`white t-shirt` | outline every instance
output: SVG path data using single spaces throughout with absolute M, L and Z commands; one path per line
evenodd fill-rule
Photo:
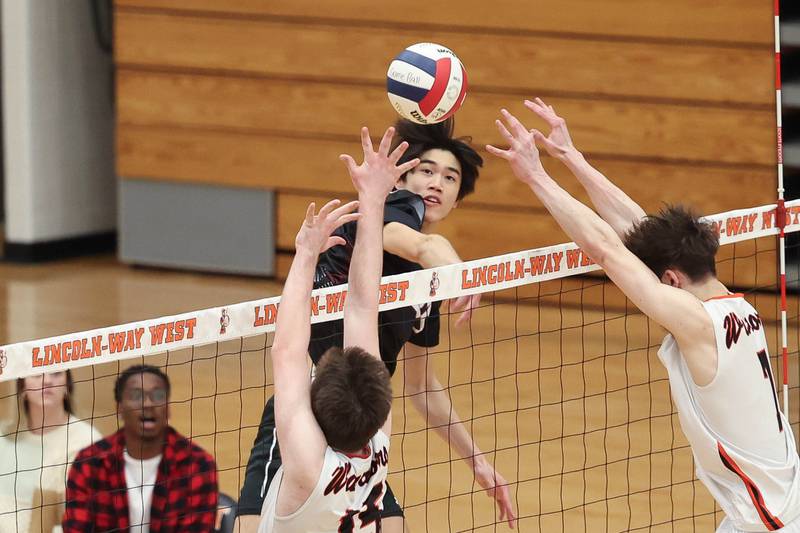
M 130 533 L 149 533 L 150 513 L 154 486 L 157 478 L 158 470 L 162 455 L 140 461 L 130 456 L 126 448 L 124 452 L 126 485 L 128 489 L 128 500 Z
M 327 447 L 324 461 L 318 482 L 311 494 L 298 510 L 287 516 L 277 516 L 275 511 L 283 474 L 283 466 L 278 470 L 264 501 L 258 533 L 329 533 L 341 530 L 357 532 L 375 532 L 382 507 L 382 502 L 386 489 L 386 478 L 388 471 L 388 457 L 390 442 L 388 436 L 379 430 L 369 443 L 370 453 L 362 457 L 352 457 Z
M 673 336 L 667 335 L 658 353 L 669 374 L 671 392 L 684 433 L 691 445 L 698 477 L 706 486 L 736 528 L 745 531 L 768 531 L 778 529 L 800 519 L 800 461 L 790 425 L 778 408 L 777 396 L 769 360 L 763 325 L 755 309 L 739 294 L 709 300 L 703 303 L 712 320 L 716 341 L 718 361 L 716 375 L 709 384 L 701 387 L 696 385 Z
M 80 420 L 70 415 L 67 425 L 55 427 L 42 434 L 37 434 L 24 430 L 0 437 L 0 532 L 26 533 L 30 530 L 31 522 L 36 517 L 38 523 L 42 522 L 41 514 L 35 517 L 32 508 L 35 500 L 46 503 L 58 502 L 63 505 L 65 498 L 66 479 L 69 467 L 77 452 L 103 437 L 89 422 Z M 55 509 L 48 507 L 35 509 L 39 513 L 52 513 Z

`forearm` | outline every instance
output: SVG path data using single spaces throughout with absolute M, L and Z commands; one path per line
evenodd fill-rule
M 296 252 L 286 279 L 281 297 L 276 325 L 276 331 L 272 350 L 273 354 L 286 352 L 304 354 L 307 349 L 310 333 L 310 297 L 313 286 L 313 274 L 318 258 L 316 254 L 304 248 L 299 248 Z
M 414 406 L 426 420 L 427 425 L 435 430 L 438 435 L 463 459 L 472 467 L 476 456 L 480 456 L 482 452 L 472 438 L 454 408 L 449 396 L 437 379 L 434 377 L 428 381 L 428 386 L 412 392 L 411 400 Z
M 357 223 L 357 236 L 351 260 L 348 281 L 348 293 L 347 297 L 348 313 L 345 313 L 345 321 L 358 319 L 375 323 L 377 319 L 379 297 L 378 292 L 382 267 L 383 246 L 382 242 L 383 222 L 383 210 L 384 200 L 366 197 L 359 194 L 359 211 L 361 215 Z
M 576 150 L 569 150 L 561 160 L 575 176 L 587 192 L 598 213 L 614 230 L 622 238 L 632 226 L 646 216 L 644 210 L 623 191 L 609 180 L 606 176 L 589 164 L 581 153 Z
M 557 184 L 553 179 L 546 175 L 536 179 L 530 186 L 534 193 L 569 237 L 591 258 L 596 262 L 602 265 L 606 254 L 614 244 L 621 240 L 608 223 L 604 222 L 595 212 L 574 198 Z

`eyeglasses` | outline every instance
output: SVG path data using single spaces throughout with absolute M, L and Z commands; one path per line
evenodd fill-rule
M 166 403 L 167 397 L 167 393 L 166 389 L 159 388 L 146 391 L 137 388 L 128 390 L 124 395 L 124 398 L 127 402 L 136 404 L 143 403 L 145 396 L 154 404 L 162 404 Z

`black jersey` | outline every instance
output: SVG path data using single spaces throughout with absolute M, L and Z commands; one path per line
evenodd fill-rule
M 394 372 L 398 355 L 404 344 L 409 341 L 418 346 L 429 347 L 438 345 L 440 324 L 439 315 L 440 302 L 433 302 L 379 312 L 378 325 L 381 356 L 390 372 Z M 315 273 L 314 289 L 347 283 L 350 261 L 355 243 L 357 223 L 352 221 L 338 229 L 334 234 L 345 239 L 345 245 L 333 247 L 320 255 Z M 425 209 L 422 197 L 406 190 L 396 190 L 387 197 L 384 210 L 384 224 L 396 221 L 417 231 L 421 230 Z M 309 352 L 315 364 L 328 348 L 343 345 L 343 320 L 313 324 Z M 420 270 L 422 266 L 384 251 L 382 276 L 387 276 Z

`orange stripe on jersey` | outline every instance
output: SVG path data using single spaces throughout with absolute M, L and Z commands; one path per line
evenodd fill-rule
M 783 523 L 768 510 L 763 499 L 761 492 L 755 484 L 741 469 L 726 452 L 721 443 L 718 442 L 718 452 L 721 460 L 724 466 L 736 474 L 743 482 L 748 491 L 752 502 L 765 526 L 771 531 L 777 530 L 784 527 Z
M 722 295 L 709 298 L 705 300 L 706 302 L 715 300 L 733 298 L 740 298 L 744 297 L 744 293 L 731 293 L 733 294 Z

